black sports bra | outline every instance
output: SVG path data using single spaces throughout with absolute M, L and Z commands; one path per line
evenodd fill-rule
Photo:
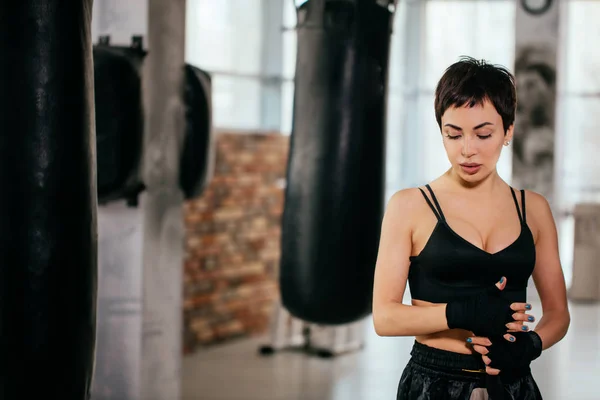
M 410 266 L 408 280 L 412 298 L 435 303 L 445 303 L 493 286 L 504 275 L 507 279 L 507 284 L 501 295 L 512 302 L 525 302 L 527 284 L 535 266 L 536 254 L 533 236 L 526 222 L 525 203 L 525 193 L 521 189 L 522 207 L 521 213 L 513 188 L 511 191 L 521 224 L 521 232 L 517 239 L 507 247 L 495 253 L 490 253 L 474 245 L 457 234 L 447 223 L 437 200 L 430 186 L 426 185 L 436 206 L 433 205 L 424 191 L 419 188 L 438 220 L 433 231 L 424 248 L 419 255 L 410 257 Z

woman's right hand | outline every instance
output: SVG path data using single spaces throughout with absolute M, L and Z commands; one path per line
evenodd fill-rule
M 473 345 L 473 349 L 477 352 L 482 355 L 482 359 L 486 367 L 486 372 L 491 375 L 496 375 L 506 368 L 523 368 L 529 366 L 531 362 L 540 356 L 543 348 L 541 339 L 535 331 L 529 332 L 519 332 L 514 335 L 506 334 L 501 338 L 470 337 L 466 341 Z
M 529 309 L 525 303 L 511 303 L 499 295 L 506 285 L 506 280 L 503 276 L 498 283 L 494 287 L 473 296 L 463 299 L 450 302 L 446 305 L 446 314 L 447 324 L 450 329 L 457 328 L 468 330 L 472 332 L 477 336 L 483 336 L 485 337 L 502 335 L 508 332 L 523 332 L 523 321 L 528 321 L 531 316 L 523 312 Z

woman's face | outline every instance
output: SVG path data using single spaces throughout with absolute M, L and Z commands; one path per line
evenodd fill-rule
M 513 126 L 510 127 L 505 135 L 502 119 L 491 102 L 486 100 L 482 106 L 477 105 L 471 108 L 467 106 L 447 109 L 441 118 L 443 142 L 454 173 L 466 182 L 475 183 L 487 177 L 496 170 L 496 166 L 505 142 L 512 140 Z

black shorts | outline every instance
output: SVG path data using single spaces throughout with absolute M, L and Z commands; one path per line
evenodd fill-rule
M 542 396 L 529 368 L 523 370 L 503 371 L 497 376 L 488 375 L 485 371 L 485 366 L 479 354 L 470 355 L 451 352 L 430 347 L 415 341 L 408 364 L 402 374 L 397 393 L 397 400 L 541 400 Z

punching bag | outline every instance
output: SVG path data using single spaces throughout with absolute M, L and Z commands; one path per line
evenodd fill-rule
M 92 0 L 73 1 L 22 0 L 3 2 L 0 8 L 0 75 L 2 79 L 0 99 L 0 244 L 0 395 L 1 399 L 58 398 L 65 400 L 88 400 L 94 361 L 97 251 L 95 147 L 92 51 L 90 31 Z
M 186 200 L 200 196 L 212 177 L 214 169 L 214 149 L 212 133 L 212 103 L 211 99 L 212 89 L 211 75 L 198 68 L 186 63 L 185 68 L 185 83 L 184 98 L 186 123 L 183 146 L 181 155 L 179 183 Z
M 380 227 L 384 209 L 385 157 L 385 116 L 389 49 L 393 16 L 394 1 L 358 0 L 309 0 L 297 9 L 298 20 L 297 35 L 298 41 L 293 118 L 282 224 L 280 283 L 282 303 L 292 315 L 313 323 L 334 325 L 353 322 L 371 313 L 373 277 L 379 241 Z
M 141 37 L 134 37 L 130 46 L 109 46 L 109 37 L 101 37 L 98 45 L 93 47 L 94 69 L 97 158 L 97 179 L 98 201 L 102 204 L 115 200 L 124 199 L 131 205 L 137 205 L 138 196 L 144 187 L 139 176 L 139 171 L 143 146 L 144 115 L 143 110 L 141 70 L 146 51 L 142 47 Z

